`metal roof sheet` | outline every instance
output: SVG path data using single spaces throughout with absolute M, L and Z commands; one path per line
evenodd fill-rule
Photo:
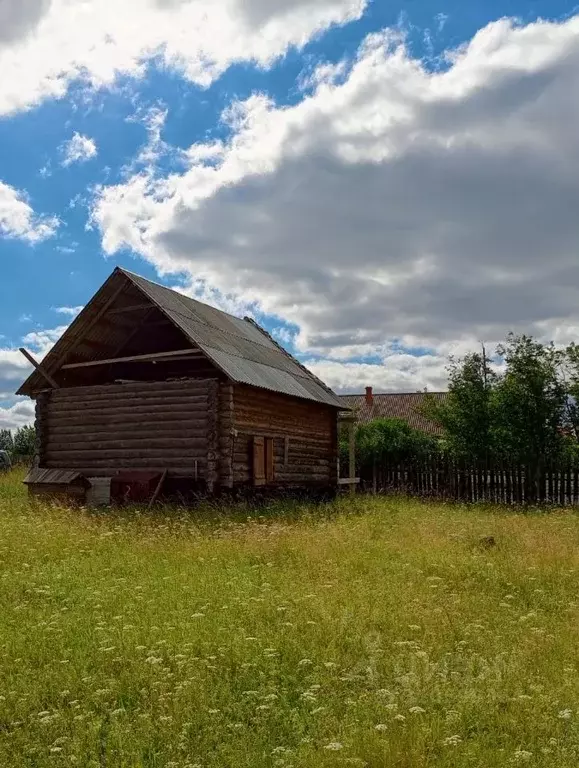
M 248 319 L 242 320 L 138 276 L 123 270 L 125 274 L 165 312 L 171 319 L 228 377 L 234 381 L 293 396 L 316 401 L 343 409 L 344 405 L 332 391 L 271 338 L 264 330 Z

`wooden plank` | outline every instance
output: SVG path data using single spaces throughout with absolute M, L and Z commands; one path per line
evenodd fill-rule
M 253 484 L 257 487 L 265 485 L 266 481 L 265 466 L 265 438 L 257 436 L 253 437 L 253 453 L 252 472 Z
M 219 384 L 219 427 L 220 483 L 222 487 L 230 489 L 233 488 L 234 482 L 233 463 L 234 441 L 233 437 L 234 409 L 234 391 L 231 382 Z
M 44 378 L 50 385 L 53 389 L 59 389 L 59 386 L 53 378 L 48 373 L 40 363 L 24 348 L 19 348 L 21 353 L 34 367 Z
M 169 448 L 109 449 L 105 451 L 97 450 L 90 447 L 83 449 L 50 451 L 46 453 L 48 461 L 60 460 L 65 461 L 78 459 L 89 464 L 92 460 L 99 461 L 105 461 L 110 464 L 112 459 L 157 459 L 161 462 L 161 466 L 174 459 L 181 459 L 190 463 L 194 459 L 204 458 L 206 454 L 205 446 L 199 449 L 191 448 L 184 450 L 177 450 Z
M 110 459 L 88 461 L 83 459 L 62 461 L 51 459 L 46 462 L 46 468 L 69 469 L 80 472 L 85 475 L 90 476 L 95 472 L 94 476 L 98 476 L 98 470 L 105 470 L 113 475 L 118 473 L 119 469 L 149 469 L 161 472 L 168 468 L 172 476 L 176 470 L 183 470 L 186 476 L 194 477 L 193 460 L 189 458 L 172 459 L 168 460 L 165 456 L 152 459 L 140 458 L 120 458 L 114 461 L 114 467 Z M 202 468 L 201 460 L 197 459 L 198 467 Z
M 152 353 L 125 357 L 119 357 L 100 360 L 63 365 L 61 370 L 81 369 L 103 365 L 131 362 L 141 362 L 162 360 L 174 358 L 187 358 L 202 355 L 201 350 L 191 349 L 186 349 L 167 352 Z
M 127 395 L 132 393 L 139 394 L 150 392 L 167 392 L 171 390 L 179 391 L 189 389 L 194 390 L 207 391 L 209 381 L 214 379 L 194 378 L 187 377 L 171 381 L 142 381 L 62 388 L 54 393 L 54 400 L 58 401 L 79 398 L 89 398 L 119 394 Z
M 207 408 L 207 398 L 206 394 L 196 395 L 190 395 L 186 394 L 174 396 L 168 393 L 164 398 L 161 394 L 149 397 L 133 397 L 129 399 L 119 398 L 97 401 L 92 400 L 76 401 L 69 405 L 61 402 L 51 402 L 50 415 L 73 415 L 93 410 L 109 413 L 124 409 L 139 407 L 159 408 L 171 406 L 181 406 L 184 411 L 197 410 L 204 413 Z
M 144 310 L 146 309 L 149 310 L 154 308 L 151 302 L 128 306 L 110 309 L 107 314 L 110 316 Z
M 338 481 L 338 485 L 342 486 L 351 485 L 353 484 L 356 485 L 360 483 L 360 479 L 359 477 L 357 478 L 339 478 Z
M 76 347 L 83 342 L 89 332 L 106 312 L 122 292 L 126 288 L 132 283 L 124 276 L 120 285 L 109 298 L 88 324 L 82 335 L 77 337 L 55 362 L 52 368 L 53 372 L 59 370 L 63 361 L 67 358 Z M 74 330 L 74 326 L 83 320 L 79 315 L 70 326 L 69 331 Z
M 218 445 L 219 435 L 219 427 L 218 423 L 219 413 L 219 382 L 213 379 L 208 385 L 207 422 L 207 475 L 206 480 L 208 493 L 213 493 L 219 481 L 219 449 Z
M 265 475 L 267 483 L 272 483 L 275 478 L 274 449 L 273 438 L 265 438 Z
M 160 494 L 168 474 L 168 470 L 165 470 L 162 475 L 152 497 L 148 505 L 147 509 L 150 510 L 153 506 L 157 500 Z
M 122 439 L 114 438 L 104 441 L 79 440 L 75 442 L 57 442 L 49 439 L 44 450 L 50 455 L 59 452 L 98 451 L 109 455 L 113 451 L 138 451 L 151 449 L 170 450 L 177 450 L 181 448 L 190 451 L 197 449 L 204 455 L 207 443 L 206 435 L 184 438 L 176 435 L 171 437 L 162 439 L 149 438 L 135 439 Z

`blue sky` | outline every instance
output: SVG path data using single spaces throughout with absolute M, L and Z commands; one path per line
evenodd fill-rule
M 575 338 L 577 277 L 575 263 L 577 182 L 576 93 L 579 71 L 579 8 L 560 0 L 470 2 L 331 0 L 179 0 L 140 0 L 111 17 L 103 0 L 88 0 L 81 14 L 70 0 L 0 0 L 0 94 L 0 426 L 19 426 L 31 418 L 31 405 L 11 396 L 28 370 L 15 349 L 24 343 L 41 356 L 117 264 L 237 312 L 250 311 L 335 389 L 357 392 L 366 384 L 393 391 L 443 387 L 446 356 L 519 329 L 564 343 Z

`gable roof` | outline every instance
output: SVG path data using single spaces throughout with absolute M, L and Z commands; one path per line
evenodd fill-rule
M 66 356 L 101 315 L 106 315 L 107 305 L 112 309 L 116 297 L 129 285 L 134 286 L 176 326 L 194 346 L 198 347 L 214 365 L 224 373 L 231 381 L 321 403 L 343 409 L 344 405 L 331 389 L 311 373 L 256 323 L 248 318 L 241 319 L 160 285 L 128 271 L 117 267 L 109 278 L 91 300 L 44 359 L 43 368 L 53 376 L 66 361 Z M 35 370 L 17 393 L 28 395 L 45 387 L 42 375 Z
M 434 435 L 442 435 L 443 431 L 440 426 L 423 415 L 420 409 L 424 402 L 426 393 L 419 392 L 415 393 L 400 393 L 372 394 L 372 405 L 367 402 L 365 394 L 345 395 L 340 396 L 343 406 L 353 409 L 357 423 L 367 423 L 379 418 L 395 418 L 404 420 L 413 428 Z M 444 392 L 429 393 L 438 402 L 443 402 L 446 398 L 448 393 Z

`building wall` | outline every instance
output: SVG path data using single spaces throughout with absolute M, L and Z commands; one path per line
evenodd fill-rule
M 190 380 L 170 382 L 145 382 L 60 389 L 41 394 L 37 400 L 37 420 L 40 466 L 46 468 L 75 469 L 90 477 L 111 476 L 121 469 L 136 469 L 169 470 L 172 475 L 208 480 L 208 471 L 214 472 L 216 458 L 208 465 L 208 452 L 210 421 L 207 414 L 216 412 L 218 384 L 213 380 Z
M 253 437 L 273 438 L 273 456 L 274 480 L 268 484 L 280 486 L 334 486 L 337 482 L 337 411 L 331 407 L 237 384 L 234 388 L 233 407 L 234 438 L 233 443 L 233 476 L 235 485 L 253 484 Z

